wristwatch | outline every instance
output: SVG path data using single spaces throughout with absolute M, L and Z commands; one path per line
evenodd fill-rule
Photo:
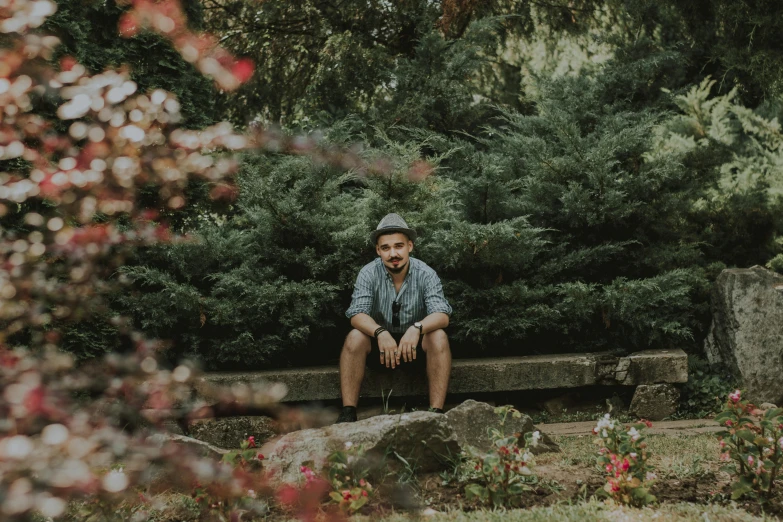
M 421 322 L 414 322 L 413 325 L 416 328 L 421 332 L 419 333 L 423 335 L 423 326 Z

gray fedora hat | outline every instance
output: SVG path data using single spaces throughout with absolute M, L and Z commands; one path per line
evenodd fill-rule
M 376 230 L 371 233 L 371 241 L 376 244 L 379 235 L 399 232 L 404 233 L 412 241 L 417 238 L 417 232 L 413 229 L 409 228 L 407 224 L 402 217 L 395 213 L 390 213 L 383 218 L 378 225 Z

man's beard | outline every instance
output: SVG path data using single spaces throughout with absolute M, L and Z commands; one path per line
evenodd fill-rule
M 400 273 L 404 270 L 407 265 L 407 262 L 397 267 L 389 266 L 386 267 L 390 272 L 396 274 Z M 392 261 L 391 259 L 390 262 Z

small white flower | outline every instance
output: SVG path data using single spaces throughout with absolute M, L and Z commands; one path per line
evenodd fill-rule
M 631 440 L 635 442 L 636 441 L 640 438 L 640 433 L 637 431 L 635 427 L 632 427 L 627 433 L 631 438 Z
M 610 418 L 610 414 L 606 413 L 604 417 L 599 420 L 597 424 L 596 430 L 603 430 L 607 429 L 609 430 L 613 430 L 615 426 L 615 421 Z
M 608 434 L 606 429 L 603 429 L 601 433 L 601 435 L 604 439 L 605 438 L 609 435 Z
M 105 490 L 111 493 L 117 493 L 126 489 L 129 483 L 128 478 L 122 470 L 118 470 L 112 471 L 103 477 L 103 486 Z
M 646 473 L 645 480 L 653 480 L 657 478 L 657 476 L 655 473 L 647 471 L 649 472 Z
M 528 466 L 525 466 L 521 467 L 519 472 L 521 475 L 528 476 L 532 475 L 532 472 Z
M 541 439 L 541 435 L 540 431 L 536 431 L 532 433 L 532 438 L 531 442 L 533 446 L 537 446 L 540 439 Z
M 354 444 L 350 441 L 346 441 L 348 442 L 345 442 L 345 448 L 346 450 L 350 449 L 353 445 Z
M 256 493 L 253 489 L 249 489 L 247 492 L 247 496 L 251 498 L 256 498 Z
M 531 453 L 527 452 L 525 452 L 522 456 L 523 461 L 528 462 L 530 462 L 532 459 L 533 461 L 533 456 Z

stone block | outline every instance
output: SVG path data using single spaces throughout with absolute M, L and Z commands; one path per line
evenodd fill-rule
M 722 272 L 714 284 L 711 297 L 713 320 L 705 344 L 705 351 L 710 362 L 727 366 L 740 380 L 748 399 L 757 403 L 766 402 L 781 404 L 783 399 L 783 302 L 783 277 L 758 265 L 748 269 L 729 269 Z
M 652 385 L 638 385 L 632 399 L 629 412 L 641 418 L 653 421 L 659 421 L 670 416 L 676 412 L 679 403 L 680 393 L 676 387 L 670 384 L 656 384 Z
M 688 381 L 687 355 L 680 349 L 673 350 L 647 350 L 633 353 L 626 358 L 629 362 L 625 379 L 618 380 L 618 384 L 629 385 L 675 383 L 684 383 Z
M 454 360 L 448 393 L 454 394 L 580 387 L 593 385 L 679 383 L 687 381 L 687 355 L 681 350 L 650 350 L 619 358 L 606 353 L 542 355 L 515 357 Z M 258 372 L 214 372 L 202 377 L 209 383 L 222 386 L 266 382 L 282 384 L 287 391 L 284 401 L 310 401 L 335 399 L 340 398 L 339 372 L 337 367 L 317 367 Z M 361 397 L 380 397 L 382 392 L 391 393 L 396 397 L 427 395 L 427 382 L 419 373 L 407 372 L 405 366 L 392 372 L 374 373 L 370 364 L 361 391 Z

